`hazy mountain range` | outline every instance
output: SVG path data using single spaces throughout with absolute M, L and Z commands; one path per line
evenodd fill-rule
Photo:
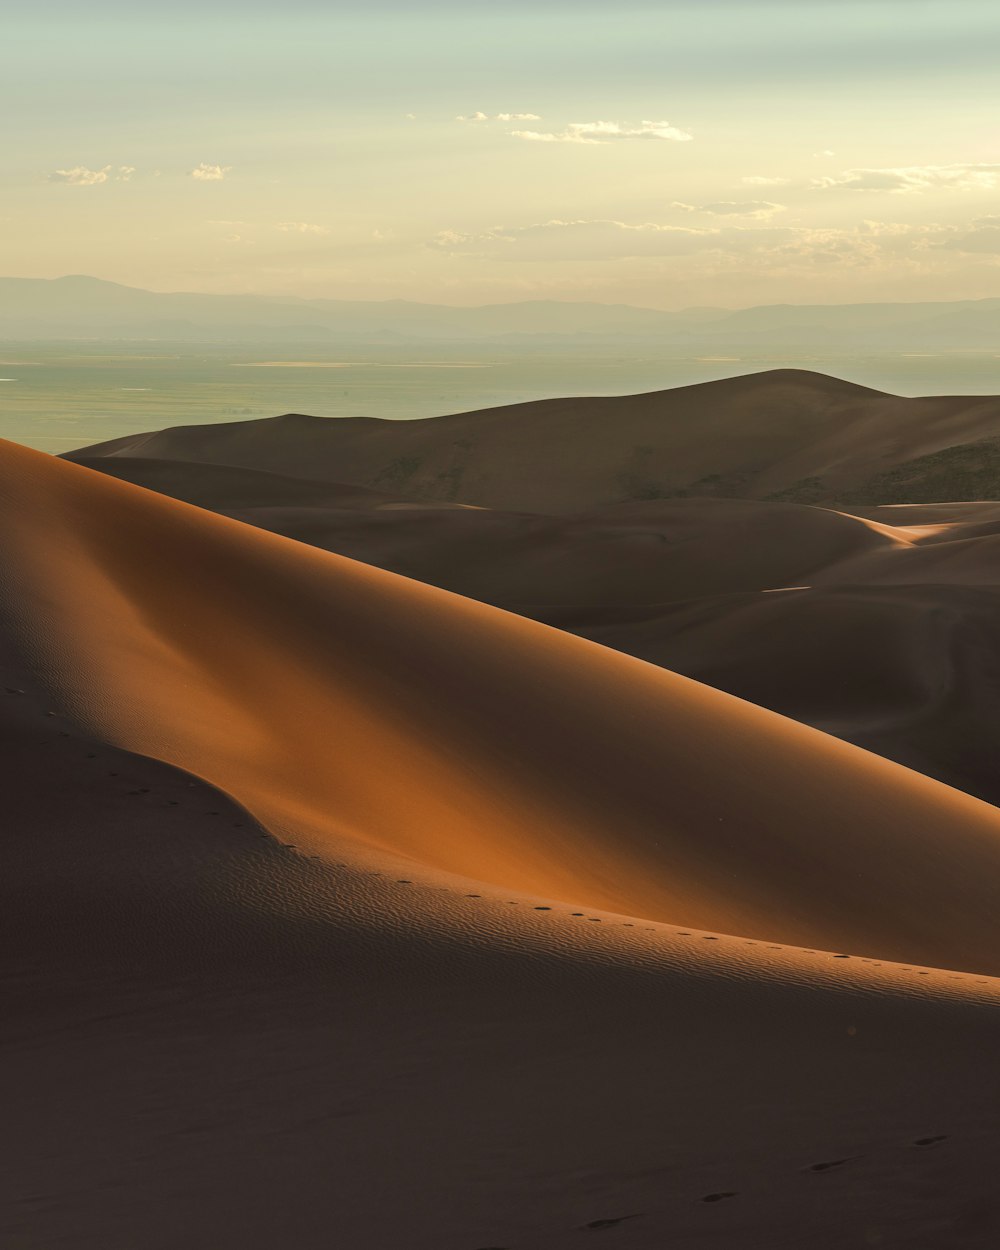
M 737 310 L 699 307 L 673 311 L 594 303 L 539 300 L 461 308 L 404 301 L 355 301 L 234 294 L 158 293 L 77 275 L 54 279 L 0 278 L 0 338 L 21 341 L 88 339 L 168 340 L 178 342 L 294 343 L 391 345 L 443 343 L 588 346 L 597 340 L 665 347 L 688 354 L 780 349 L 892 351 L 989 350 L 1000 344 L 1000 299 L 948 302 L 835 305 L 770 305 Z

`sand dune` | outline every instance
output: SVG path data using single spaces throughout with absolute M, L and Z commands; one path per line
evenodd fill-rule
M 577 512 L 620 501 L 691 496 L 778 498 L 805 503 L 862 502 L 878 504 L 909 499 L 981 498 L 1000 493 L 1000 467 L 981 472 L 986 452 L 1000 432 L 1000 400 L 986 397 L 899 398 L 806 370 L 776 370 L 644 395 L 549 400 L 416 421 L 391 421 L 362 418 L 328 420 L 299 415 L 229 424 L 185 427 L 118 439 L 69 456 L 133 456 L 224 464 L 402 492 L 409 496 L 535 513 Z
M 897 532 L 901 538 L 813 569 L 799 588 L 780 595 L 749 592 L 733 577 L 730 590 L 644 605 L 623 603 L 577 610 L 534 609 L 534 616 L 643 659 L 680 672 L 860 745 L 989 801 L 1000 804 L 1000 785 L 992 746 L 1000 735 L 1000 718 L 994 693 L 1000 656 L 1000 585 L 994 522 L 933 524 L 920 536 L 912 526 Z
M 323 853 L 337 855 L 345 841 L 412 857 L 417 862 L 539 894 L 698 927 L 974 970 L 1000 970 L 1000 955 L 993 953 L 994 875 L 1000 867 L 1000 815 L 985 805 L 745 703 L 530 621 L 239 525 L 11 445 L 5 449 L 4 522 L 19 609 L 49 640 L 47 661 L 77 705 L 116 742 L 195 771 L 231 794 L 268 825 Z
M 268 476 L 260 484 L 251 473 L 234 494 L 227 467 L 97 456 L 82 463 L 272 531 L 520 613 L 697 679 L 838 736 L 994 803 L 1000 803 L 1000 788 L 991 745 L 1000 733 L 993 691 L 1000 612 L 996 551 L 1000 504 L 977 503 L 862 508 L 860 516 L 824 508 L 773 502 L 701 499 L 636 502 L 560 517 L 472 509 L 430 508 L 422 514 L 363 496 L 356 503 L 349 489 Z
M 365 510 L 401 506 L 426 506 L 403 495 L 340 483 L 289 477 L 257 469 L 248 469 L 235 466 L 130 457 L 126 459 L 76 456 L 76 462 L 195 505 L 237 515 L 252 509 L 272 508 Z M 438 506 L 445 510 L 454 510 L 459 506 L 443 503 Z
M 779 595 L 738 595 L 644 610 L 610 612 L 574 624 L 580 634 L 675 670 L 820 728 L 994 803 L 1000 801 L 993 746 L 1000 731 L 992 676 L 996 661 L 995 636 L 1000 617 L 1000 599 L 992 589 L 906 585 L 888 588 L 857 586 L 811 588 Z
M 972 799 L 763 710 L 545 626 L 231 521 L 25 449 L 0 445 L 0 531 L 3 535 L 0 726 L 9 830 L 0 844 L 6 1019 L 0 1068 L 6 1121 L 19 1145 L 3 1175 L 0 1231 L 9 1246 L 91 1245 L 106 1250 L 242 1247 L 570 1250 L 597 1235 L 633 1250 L 677 1244 L 774 1248 L 992 1244 L 1000 1225 L 992 1204 L 995 1052 L 1000 1036 L 994 903 L 1000 862 L 1000 814 Z
M 0 1080 L 10 1150 L 0 1181 L 0 1237 L 5 1245 L 212 1250 L 220 1247 L 379 1250 L 389 1246 L 569 1250 L 600 1236 L 630 1250 L 657 1250 L 664 1245 L 835 1250 L 878 1234 L 881 1246 L 991 1244 L 1000 1228 L 991 1199 L 995 1167 L 994 1057 L 1000 1038 L 997 981 L 912 967 L 902 968 L 648 923 L 441 876 L 421 867 L 312 860 L 262 832 L 232 801 L 186 774 L 113 748 L 62 715 L 35 675 L 1 654 L 0 699 L 6 816 L 0 852 L 5 997 Z
M 794 504 L 763 504 L 755 501 L 677 500 L 625 504 L 567 518 L 441 505 L 431 507 L 373 492 L 352 493 L 354 489 L 209 465 L 130 458 L 79 459 L 82 465 L 306 543 L 504 607 L 547 603 L 585 607 L 661 602 L 727 592 L 774 587 L 809 578 L 845 559 L 891 548 L 909 541 L 901 532 L 878 522 Z

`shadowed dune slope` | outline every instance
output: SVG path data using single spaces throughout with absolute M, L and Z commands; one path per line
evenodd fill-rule
M 81 716 L 121 745 L 193 771 L 234 796 L 269 827 L 324 855 L 362 846 L 531 893 L 699 927 L 964 969 L 1000 971 L 994 904 L 1000 873 L 1000 814 L 984 804 L 800 725 L 682 678 L 525 619 L 239 524 L 7 443 L 0 464 L 0 522 L 5 536 L 7 609 L 39 643 L 39 661 Z
M 362 487 L 298 477 L 294 478 L 262 470 L 198 462 L 183 462 L 135 457 L 125 458 L 76 456 L 73 461 L 181 500 L 217 511 L 231 513 L 250 508 L 271 508 L 372 510 L 405 506 L 422 507 L 427 506 L 397 494 Z M 442 510 L 461 511 L 458 505 L 440 504 Z
M 623 397 L 555 399 L 413 421 L 286 416 L 264 420 L 179 428 L 127 437 L 69 454 L 68 458 L 133 456 L 224 464 L 313 479 L 317 477 L 427 499 L 542 513 L 574 512 L 621 501 L 690 496 L 779 498 L 806 503 L 830 503 L 842 498 L 879 503 L 889 500 L 884 483 L 894 481 L 892 500 L 925 499 L 924 484 L 974 484 L 977 499 L 984 493 L 984 477 L 963 475 L 967 459 L 979 455 L 973 446 L 1000 434 L 1000 401 L 992 397 L 899 398 L 806 370 L 775 370 L 665 391 Z M 965 447 L 953 466 L 955 447 Z
M 581 607 L 657 603 L 712 594 L 780 587 L 812 576 L 841 561 L 905 545 L 908 539 L 886 525 L 821 508 L 742 500 L 661 500 L 624 504 L 588 513 L 558 517 L 484 509 L 409 503 L 379 494 L 212 465 L 133 458 L 91 458 L 78 464 L 309 544 L 503 607 L 549 604 Z

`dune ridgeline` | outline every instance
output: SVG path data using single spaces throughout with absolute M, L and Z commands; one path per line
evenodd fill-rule
M 675 1244 L 757 1248 L 989 1244 L 1000 1224 L 982 1195 L 992 1182 L 1000 960 L 995 921 L 1000 862 L 1000 812 L 988 802 L 812 727 L 594 638 L 617 624 L 689 617 L 670 637 L 694 647 L 698 628 L 720 630 L 719 656 L 754 634 L 725 623 L 759 610 L 754 630 L 777 631 L 769 606 L 809 600 L 799 581 L 857 602 L 979 560 L 944 550 L 944 526 L 962 523 L 967 543 L 991 541 L 992 512 L 858 515 L 775 500 L 634 501 L 552 517 L 455 498 L 448 507 L 370 482 L 194 457 L 190 431 L 169 448 L 158 434 L 79 464 L 0 444 L 2 734 L 9 831 L 2 843 L 9 1027 L 3 1047 L 4 1107 L 19 1146 L 4 1179 L 0 1231 L 10 1246 L 99 1245 L 105 1250 L 241 1247 L 571 1250 L 598 1235 L 632 1250 Z
M 410 422 L 293 417 L 160 431 L 73 452 L 69 457 L 91 468 L 278 533 L 539 620 L 698 680 L 820 729 L 996 804 L 1000 794 L 991 742 L 1000 731 L 1000 716 L 991 692 L 1000 654 L 999 504 L 1000 476 L 992 447 L 1000 434 L 1000 408 L 993 398 L 902 399 L 803 371 L 777 371 L 642 396 L 547 402 Z

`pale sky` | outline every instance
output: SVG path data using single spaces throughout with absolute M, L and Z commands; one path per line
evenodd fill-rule
M 1000 5 L 992 0 L 655 0 L 494 0 L 199 2 L 40 1 L 4 16 L 4 159 L 0 172 L 0 274 L 43 277 L 80 273 L 159 290 L 225 291 L 466 304 L 537 298 L 602 300 L 658 307 L 975 298 L 1000 295 Z

